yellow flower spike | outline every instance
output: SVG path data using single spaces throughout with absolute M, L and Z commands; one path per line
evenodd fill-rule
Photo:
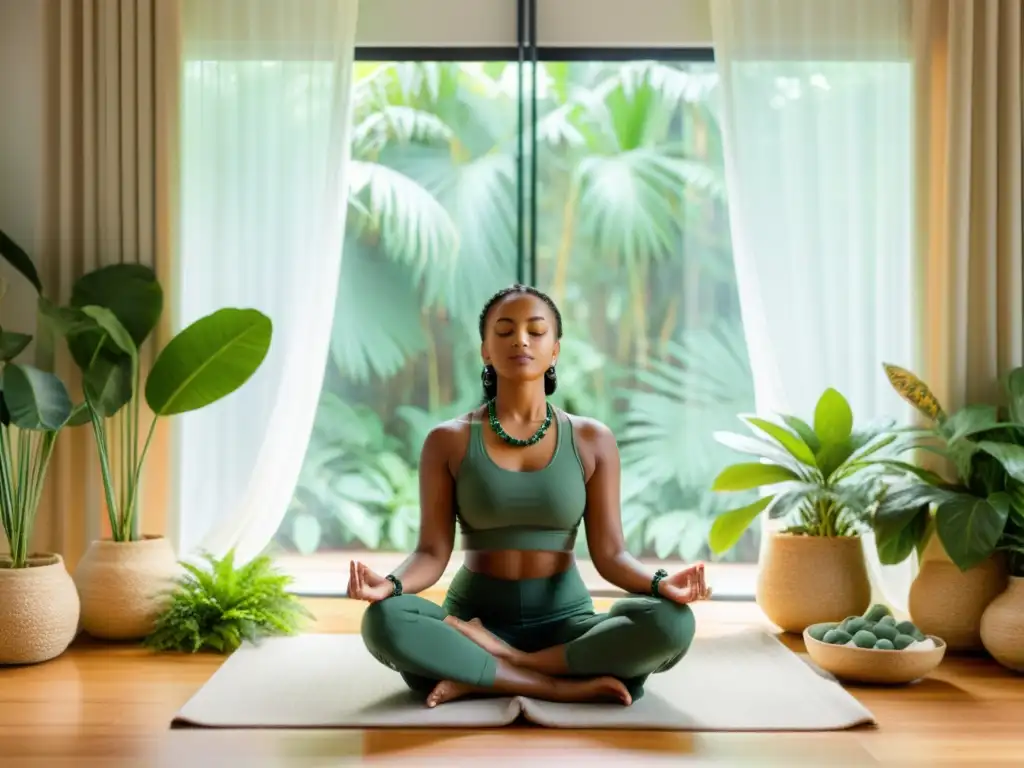
M 887 363 L 882 365 L 894 390 L 906 401 L 912 405 L 920 412 L 934 421 L 940 421 L 945 418 L 945 414 L 937 399 L 927 385 L 918 377 L 906 369 Z

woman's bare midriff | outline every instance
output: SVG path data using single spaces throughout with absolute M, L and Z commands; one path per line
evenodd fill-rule
M 516 580 L 547 578 L 569 570 L 574 562 L 574 556 L 572 552 L 500 550 L 498 551 L 467 551 L 463 560 L 467 569 L 473 572 L 499 579 Z

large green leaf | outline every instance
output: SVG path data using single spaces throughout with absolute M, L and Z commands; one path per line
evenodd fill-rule
M 5 362 L 14 359 L 28 346 L 32 339 L 31 335 L 16 332 L 6 331 L 0 331 L 0 361 Z
M 102 333 L 112 341 L 119 351 L 127 355 L 134 360 L 137 360 L 137 346 L 130 334 L 113 311 L 105 307 L 97 305 L 88 305 L 81 307 L 82 314 L 94 321 Z
M 83 371 L 83 386 L 89 403 L 100 416 L 109 417 L 116 413 L 134 397 L 135 377 L 138 364 L 137 347 L 128 333 L 111 309 L 96 305 L 60 308 L 48 303 L 39 305 L 56 327 L 68 336 L 68 345 L 74 359 Z
M 94 358 L 83 374 L 83 385 L 89 404 L 100 416 L 109 417 L 115 414 L 131 400 L 134 394 L 133 367 L 131 358 L 124 356 L 114 358 L 102 354 Z
M 1007 494 L 999 493 L 986 498 L 977 497 L 966 494 L 958 494 L 939 504 L 936 513 L 936 530 L 949 557 L 960 569 L 965 571 L 979 564 L 993 554 L 1006 525 L 1010 510 L 1010 498 Z
M 1024 482 L 1024 447 L 1012 444 L 987 441 L 982 441 L 977 444 L 977 448 L 995 458 L 1009 476 L 1020 482 Z
M 792 415 L 782 415 L 781 418 L 808 446 L 816 455 L 821 447 L 821 441 L 813 428 L 800 418 Z
M 933 486 L 945 486 L 945 480 L 937 474 L 917 465 L 892 459 L 881 458 L 850 463 L 847 467 L 854 469 L 861 469 L 874 468 L 887 469 L 899 473 L 910 474 Z
M 176 335 L 160 353 L 147 378 L 145 393 L 147 403 L 156 416 L 166 416 L 200 409 L 232 393 L 244 384 L 258 369 L 266 357 L 272 338 L 272 324 L 269 318 L 257 310 L 225 308 L 199 319 Z
M 881 563 L 891 565 L 898 564 L 910 556 L 919 544 L 926 531 L 930 515 L 930 506 L 951 497 L 949 493 L 925 484 L 915 484 L 906 488 L 895 491 L 882 500 L 872 520 L 872 525 L 876 539 L 876 547 Z
M 4 402 L 9 413 L 10 423 L 22 429 L 30 430 L 55 431 L 65 425 L 71 415 L 73 406 L 63 383 L 54 374 L 42 371 L 32 366 L 8 363 L 3 369 L 3 392 Z
M 776 443 L 761 438 L 753 437 L 727 432 L 714 432 L 714 439 L 724 446 L 738 452 L 756 456 L 789 469 L 802 479 L 810 479 L 813 475 L 813 470 L 784 450 Z
M 141 346 L 158 323 L 163 307 L 163 291 L 152 269 L 144 265 L 132 263 L 121 263 L 102 267 L 84 275 L 76 281 L 72 289 L 71 306 L 78 308 L 94 305 L 108 308 L 125 328 L 137 347 Z
M 725 512 L 714 519 L 709 532 L 709 548 L 717 554 L 723 553 L 735 546 L 750 526 L 775 497 L 765 496 L 752 503 L 742 507 Z
M 948 442 L 952 444 L 971 436 L 991 429 L 999 425 L 998 413 L 996 407 L 982 404 L 975 404 L 964 407 L 950 416 L 941 426 L 941 431 L 946 437 Z
M 802 463 L 810 467 L 817 467 L 817 463 L 813 453 L 807 444 L 798 436 L 785 428 L 759 417 L 745 417 L 748 422 L 767 434 L 779 443 L 795 458 Z
M 713 491 L 740 491 L 792 481 L 799 481 L 800 477 L 785 467 L 757 462 L 750 462 L 737 464 L 724 468 L 714 480 L 712 486 Z
M 840 444 L 846 441 L 851 435 L 853 427 L 853 414 L 849 404 L 845 397 L 835 389 L 829 387 L 820 397 L 814 412 L 814 431 L 823 444 Z
M 1009 401 L 1008 408 L 1011 421 L 1018 423 L 1024 423 L 1024 367 L 1017 367 L 1010 372 L 1007 378 L 1006 388 L 1009 396 Z
M 36 268 L 28 254 L 6 234 L 0 229 L 0 255 L 6 260 L 33 285 L 38 293 L 42 293 L 43 289 Z
M 70 338 L 91 330 L 95 330 L 95 323 L 85 315 L 78 308 L 62 307 L 41 296 L 37 301 L 37 308 L 42 318 L 54 331 L 62 336 Z M 84 365 L 88 364 L 87 358 Z

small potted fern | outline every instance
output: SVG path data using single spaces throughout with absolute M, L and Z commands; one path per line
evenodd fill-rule
M 82 372 L 84 402 L 95 441 L 111 538 L 92 542 L 73 575 L 81 598 L 82 628 L 92 636 L 107 639 L 141 639 L 151 632 L 162 607 L 166 588 L 180 572 L 172 545 L 164 536 L 141 533 L 139 523 L 140 490 L 148 451 L 159 420 L 203 408 L 235 392 L 260 368 L 268 352 L 272 334 L 271 320 L 256 309 L 224 308 L 200 318 L 174 336 L 158 353 L 145 376 L 143 347 L 158 324 L 163 310 L 163 291 L 152 269 L 140 264 L 121 263 L 103 267 L 82 276 L 73 286 L 69 304 L 60 307 L 40 296 L 40 312 L 64 338 L 71 356 Z
M 0 516 L 8 553 L 0 555 L 0 665 L 39 663 L 62 655 L 77 633 L 80 607 L 77 592 L 60 554 L 33 552 L 30 547 L 36 517 L 55 444 L 62 429 L 77 423 L 83 409 L 74 407 L 63 383 L 53 374 L 27 364 L 13 362 L 31 343 L 31 335 L 0 329 Z M 29 257 L 6 235 L 0 231 L 0 253 L 38 289 L 40 280 Z M 0 298 L 4 294 L 7 284 L 0 280 Z
M 204 553 L 207 569 L 182 561 L 185 572 L 168 595 L 168 602 L 156 620 L 154 630 L 145 640 L 145 646 L 160 651 L 176 651 L 194 653 L 209 651 L 226 654 L 234 651 L 245 641 L 255 643 L 266 637 L 295 634 L 312 615 L 295 596 L 286 591 L 292 578 L 275 570 L 271 557 L 264 553 L 239 567 L 235 566 L 234 551 L 229 551 L 225 557 L 219 559 Z
M 709 536 L 710 549 L 717 554 L 729 550 L 762 514 L 786 524 L 781 530 L 769 532 L 759 566 L 756 600 L 769 619 L 786 632 L 801 632 L 809 625 L 862 614 L 870 606 L 871 590 L 860 533 L 870 532 L 870 518 L 885 489 L 880 479 L 889 471 L 904 472 L 902 464 L 884 454 L 898 436 L 886 424 L 854 430 L 854 416 L 847 400 L 837 390 L 827 389 L 816 404 L 812 426 L 796 416 L 782 415 L 780 423 L 753 416 L 741 417 L 754 436 L 719 433 L 715 437 L 725 445 L 757 459 L 726 467 L 713 482 L 713 491 L 734 494 L 761 493 L 714 519 Z

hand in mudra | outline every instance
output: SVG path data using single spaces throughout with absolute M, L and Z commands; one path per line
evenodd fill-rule
M 350 561 L 350 577 L 346 596 L 351 599 L 361 600 L 373 603 L 384 599 L 392 595 L 394 588 L 392 582 L 374 572 L 365 565 L 355 561 Z
M 706 599 L 711 596 L 711 588 L 707 586 L 705 579 L 705 570 L 703 562 L 686 567 L 660 581 L 659 589 L 662 596 L 677 603 L 684 604 Z

